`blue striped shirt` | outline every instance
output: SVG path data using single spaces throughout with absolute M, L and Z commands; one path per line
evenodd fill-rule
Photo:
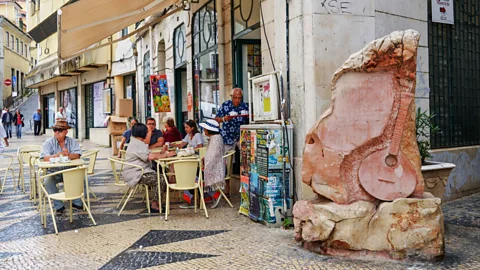
M 44 142 L 40 155 L 41 160 L 42 159 L 46 156 L 57 154 L 62 152 L 62 149 L 58 141 L 55 137 L 51 137 Z M 79 144 L 75 139 L 66 136 L 65 141 L 65 146 L 70 154 L 77 154 L 81 155 L 82 151 Z M 62 168 L 60 169 L 64 169 L 66 168 Z M 52 171 L 54 170 L 50 170 L 48 171 Z

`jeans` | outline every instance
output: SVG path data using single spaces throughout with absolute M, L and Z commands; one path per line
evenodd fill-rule
M 21 138 L 22 134 L 22 124 L 18 125 L 16 125 L 16 134 L 17 138 Z
M 40 119 L 39 121 L 34 121 L 34 135 L 40 135 L 41 123 Z
M 12 124 L 10 123 L 5 123 L 4 126 L 6 133 L 6 134 L 8 138 L 12 138 Z
M 57 186 L 58 183 L 63 182 L 63 175 L 59 174 L 60 175 L 55 175 L 50 177 L 46 177 L 44 181 L 44 184 L 46 189 L 49 194 L 54 194 L 59 192 Z M 54 209 L 57 210 L 65 206 L 62 201 L 54 200 L 53 201 Z M 72 201 L 75 205 L 79 206 L 83 206 L 83 204 L 81 200 L 80 199 L 76 199 Z

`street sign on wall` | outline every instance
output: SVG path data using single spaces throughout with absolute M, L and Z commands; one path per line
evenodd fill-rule
M 454 24 L 454 0 L 432 0 L 432 20 L 433 22 L 449 24 Z
M 9 79 L 5 79 L 4 82 L 4 83 L 6 86 L 10 86 L 12 83 L 13 82 Z

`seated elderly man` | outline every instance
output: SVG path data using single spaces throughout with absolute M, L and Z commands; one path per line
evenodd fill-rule
M 131 166 L 125 166 L 122 172 L 122 175 L 125 182 L 129 187 L 134 187 L 139 184 L 144 184 L 150 186 L 154 191 L 154 197 L 152 202 L 151 209 L 155 212 L 159 211 L 157 174 L 152 168 L 151 161 L 161 158 L 171 157 L 176 155 L 175 151 L 163 153 L 158 152 L 156 153 L 151 153 L 146 138 L 149 131 L 146 125 L 139 123 L 132 127 L 132 132 L 129 146 L 126 152 L 126 162 L 141 166 L 144 172 L 142 176 L 140 168 Z M 160 183 L 162 192 L 166 190 L 166 185 L 162 175 Z
M 44 161 L 50 161 L 51 158 L 56 158 L 62 156 L 66 156 L 72 160 L 81 158 L 81 150 L 80 146 L 76 140 L 70 137 L 67 137 L 68 129 L 70 129 L 66 121 L 57 121 L 53 127 L 54 137 L 47 139 L 43 145 L 40 156 Z M 63 182 L 63 177 L 61 174 L 45 178 L 44 184 L 47 191 L 50 194 L 58 193 L 57 183 Z M 54 207 L 57 213 L 62 213 L 65 209 L 63 202 L 54 199 Z M 82 203 L 80 199 L 77 199 L 72 202 L 74 208 L 83 209 Z M 65 167 L 61 168 L 53 169 L 48 169 L 46 173 L 53 173 L 53 172 L 66 169 Z

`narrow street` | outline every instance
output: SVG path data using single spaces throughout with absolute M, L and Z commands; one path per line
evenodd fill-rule
M 480 251 L 477 247 L 480 240 L 480 193 L 443 204 L 446 230 L 446 256 L 442 262 L 403 262 L 377 260 L 373 261 L 355 260 L 318 255 L 307 251 L 294 241 L 293 230 L 273 229 L 257 223 L 238 213 L 239 197 L 232 198 L 233 210 L 223 201 L 217 209 L 208 208 L 210 216 L 207 220 L 201 211 L 194 213 L 193 209 L 178 209 L 178 203 L 172 205 L 171 214 L 168 221 L 157 214 L 149 215 L 139 193 L 119 218 L 115 207 L 122 195 L 122 189 L 115 187 L 110 165 L 107 159 L 111 154 L 111 150 L 84 141 L 83 149 L 100 149 L 94 176 L 90 178 L 91 186 L 98 198 L 92 200 L 92 211 L 98 226 L 93 226 L 86 212 L 75 210 L 72 225 L 68 219 L 68 211 L 57 217 L 59 236 L 55 235 L 49 213 L 46 230 L 41 226 L 39 213 L 28 195 L 28 184 L 26 194 L 12 190 L 12 179 L 8 178 L 4 194 L 0 195 L 0 269 L 135 269 L 139 268 L 160 269 L 203 269 L 207 268 L 228 269 L 480 269 Z M 5 153 L 14 154 L 20 145 L 41 144 L 45 137 L 25 136 L 20 142 L 13 138 Z M 18 175 L 18 164 L 14 163 L 15 174 Z

